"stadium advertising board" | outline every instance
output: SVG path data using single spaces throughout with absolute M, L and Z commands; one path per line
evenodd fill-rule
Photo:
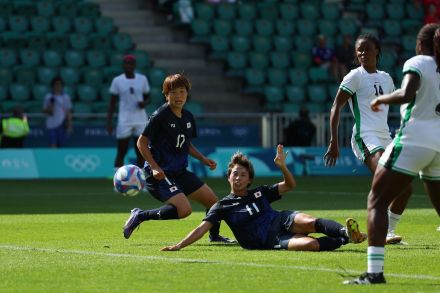
M 44 149 L 4 150 L 0 152 L 0 179 L 20 178 L 24 179 L 47 178 L 111 178 L 113 174 L 113 165 L 115 154 L 115 148 L 66 148 L 64 149 Z M 346 176 L 369 175 L 368 171 L 354 156 L 349 148 L 343 148 L 340 152 L 340 157 L 335 167 L 331 168 L 325 167 L 322 157 L 327 149 L 320 147 L 310 147 L 306 148 L 296 147 L 286 147 L 285 150 L 290 152 L 286 160 L 288 168 L 297 176 L 318 175 L 342 175 Z M 211 148 L 201 148 L 202 152 L 217 162 L 218 166 L 216 170 L 212 171 L 195 159 L 190 158 L 189 169 L 201 177 L 225 177 L 228 163 L 231 156 L 235 151 L 240 151 L 249 156 L 253 163 L 257 176 L 280 176 L 279 171 L 272 161 L 275 155 L 275 148 L 271 149 L 251 147 L 238 148 L 234 147 L 215 147 Z M 125 163 L 135 163 L 135 151 L 130 150 Z

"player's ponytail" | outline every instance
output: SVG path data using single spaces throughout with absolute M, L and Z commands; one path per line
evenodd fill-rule
M 440 68 L 440 28 L 437 28 L 434 35 L 433 41 L 433 45 L 434 55 L 436 62 L 438 68 Z

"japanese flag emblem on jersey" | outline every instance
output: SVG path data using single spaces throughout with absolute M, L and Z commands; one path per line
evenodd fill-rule
M 261 191 L 258 191 L 254 193 L 255 197 L 256 198 L 257 198 L 261 197 L 262 193 L 261 195 Z
M 189 121 L 187 124 L 187 128 L 191 128 L 191 123 Z

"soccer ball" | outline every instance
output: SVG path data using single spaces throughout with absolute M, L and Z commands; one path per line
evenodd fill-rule
M 131 196 L 129 197 L 135 196 L 144 188 L 146 179 L 143 170 L 135 165 L 126 165 L 119 168 L 116 172 L 114 176 L 114 181 L 113 179 L 115 189 L 123 195 L 126 196 Z

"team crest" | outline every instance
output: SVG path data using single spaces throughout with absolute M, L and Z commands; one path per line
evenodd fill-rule
M 187 124 L 187 128 L 191 128 L 191 122 L 188 122 Z
M 256 199 L 257 198 L 261 197 L 262 194 L 261 191 L 258 191 L 254 193 Z
M 171 128 L 175 128 L 177 126 L 173 123 L 170 124 Z

